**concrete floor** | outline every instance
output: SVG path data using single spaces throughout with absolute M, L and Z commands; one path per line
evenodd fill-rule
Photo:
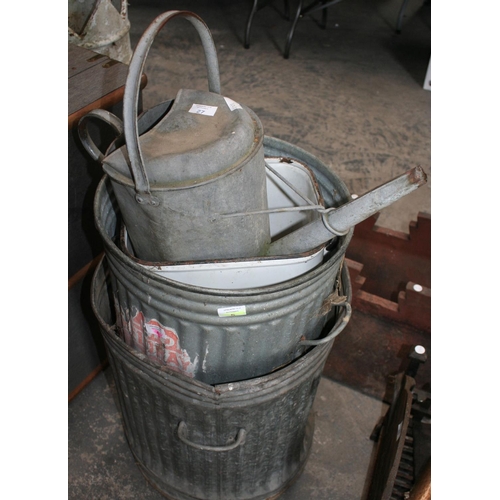
M 317 24 L 318 15 L 299 20 L 288 61 L 282 57 L 288 25 L 279 12 L 283 2 L 259 11 L 254 18 L 249 49 L 243 49 L 243 33 L 251 2 L 224 0 L 209 2 L 186 0 L 182 1 L 134 1 L 129 8 L 132 47 L 157 14 L 174 9 L 190 10 L 201 16 L 211 29 L 218 52 L 223 94 L 250 107 L 261 118 L 266 134 L 291 142 L 316 155 L 342 178 L 352 193 L 361 194 L 417 165 L 430 174 L 430 93 L 422 88 L 430 55 L 430 7 L 411 1 L 401 35 L 396 35 L 394 30 L 400 3 L 395 1 L 346 0 L 329 9 L 327 29 L 321 30 Z M 370 433 L 386 409 L 383 403 L 323 377 L 313 408 L 317 418 L 312 453 L 300 478 L 281 498 L 285 499 L 358 500 L 364 498 L 373 451 Z M 69 499 L 161 499 L 161 495 L 150 487 L 137 468 L 124 436 L 111 373 L 107 369 L 69 404 Z M 148 84 L 142 97 L 145 109 L 174 96 L 180 87 L 207 89 L 202 49 L 194 30 L 182 19 L 167 24 L 156 38 L 146 64 Z M 429 183 L 382 212 L 378 224 L 407 233 L 409 222 L 420 212 L 430 213 L 430 176 Z

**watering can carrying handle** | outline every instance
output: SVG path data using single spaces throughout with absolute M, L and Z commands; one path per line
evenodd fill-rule
M 89 112 L 79 120 L 78 127 L 78 133 L 82 144 L 92 158 L 97 161 L 102 162 L 105 156 L 97 147 L 89 134 L 87 126 L 90 118 L 97 118 L 103 121 L 112 127 L 117 132 L 117 136 L 123 133 L 123 122 L 117 117 L 108 111 L 100 109 L 96 109 Z
M 244 428 L 239 429 L 237 435 L 236 440 L 230 444 L 225 446 L 213 446 L 201 445 L 193 442 L 187 439 L 186 435 L 186 431 L 187 425 L 184 421 L 181 421 L 178 426 L 178 436 L 182 442 L 190 446 L 200 450 L 209 451 L 220 452 L 229 451 L 236 448 L 244 443 L 246 438 L 246 432 Z
M 146 30 L 139 41 L 131 60 L 125 86 L 123 111 L 124 121 L 124 130 L 126 145 L 136 189 L 136 202 L 143 204 L 147 203 L 157 207 L 159 200 L 151 194 L 149 182 L 144 165 L 144 161 L 140 150 L 137 119 L 140 81 L 144 68 L 147 55 L 156 35 L 167 22 L 175 17 L 183 17 L 190 21 L 196 29 L 200 37 L 204 49 L 208 76 L 209 90 L 214 93 L 220 94 L 220 79 L 218 63 L 215 45 L 209 29 L 202 19 L 192 12 L 186 11 L 169 11 L 158 16 Z

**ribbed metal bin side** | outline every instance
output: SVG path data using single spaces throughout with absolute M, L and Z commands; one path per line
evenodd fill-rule
M 322 367 L 304 378 L 300 385 L 291 387 L 285 394 L 279 393 L 265 402 L 255 402 L 250 400 L 243 406 L 231 409 L 229 401 L 223 407 L 198 399 L 185 401 L 176 394 L 165 397 L 162 386 L 157 386 L 142 372 L 133 372 L 126 360 L 113 353 L 110 358 L 117 380 L 126 432 L 131 449 L 144 475 L 161 490 L 174 498 L 239 499 L 267 498 L 284 487 L 303 466 L 307 458 L 311 442 L 305 442 L 306 425 L 310 408 L 314 398 Z M 246 432 L 245 443 L 234 449 L 220 452 L 207 451 L 187 445 L 178 438 L 180 422 L 185 422 L 187 438 L 194 443 L 206 446 L 226 446 L 235 440 L 241 428 Z
M 92 303 L 104 337 L 116 384 L 127 437 L 132 450 L 144 475 L 165 495 L 177 499 L 265 499 L 282 491 L 304 467 L 312 441 L 312 424 L 310 413 L 324 364 L 334 340 L 316 347 L 288 366 L 267 376 L 235 383 L 210 386 L 163 367 L 156 367 L 145 355 L 138 353 L 124 343 L 110 324 L 113 316 L 108 279 L 102 262 L 95 272 L 92 290 Z M 223 448 L 217 451 L 200 448 L 213 446 Z M 350 294 L 349 276 L 346 272 L 346 285 Z M 184 441 L 180 438 L 181 426 L 184 426 Z
M 129 267 L 144 275 L 145 279 L 151 281 L 168 283 L 180 289 L 195 290 L 200 288 L 173 281 L 161 276 L 139 265 L 122 252 L 115 243 L 119 238 L 121 216 L 117 201 L 108 177 L 104 176 L 97 190 L 94 202 L 95 223 L 103 240 L 107 253 L 113 255 Z M 266 136 L 264 140 L 264 152 L 268 155 L 296 158 L 309 166 L 316 177 L 321 192 L 327 207 L 337 206 L 350 201 L 350 194 L 343 181 L 316 157 L 305 151 L 284 141 Z M 258 293 L 270 293 L 290 286 L 290 282 L 286 282 L 257 289 L 241 290 L 228 290 L 204 289 L 224 297 L 252 295 Z M 338 238 L 335 247 L 331 249 L 331 254 L 344 254 L 353 235 L 354 227 L 346 235 Z M 315 273 L 323 271 L 323 267 L 332 263 L 328 260 L 306 276 L 299 277 L 294 283 L 309 279 Z
M 332 292 L 352 231 L 338 239 L 328 258 L 319 266 L 306 274 L 280 284 L 245 290 L 219 290 L 187 285 L 165 278 L 139 265 L 122 252 L 116 244 L 120 222 L 120 213 L 108 178 L 104 177 L 97 190 L 95 202 L 96 223 L 103 240 L 114 278 L 115 302 L 125 342 L 158 361 L 206 383 L 213 384 L 245 379 L 262 375 L 280 367 L 299 356 L 305 349 L 298 344 L 301 339 L 316 339 L 328 320 L 322 309 L 325 300 Z M 333 203 L 337 204 L 346 199 L 348 192 L 342 182 L 316 159 L 311 168 L 322 179 L 319 184 Z M 148 328 L 163 335 L 168 348 L 160 348 L 147 335 Z M 245 316 L 219 317 L 219 311 L 226 308 L 244 308 Z M 282 153 L 290 153 L 281 142 Z
M 155 358 L 171 367 L 206 383 L 220 383 L 247 379 L 267 373 L 289 362 L 305 350 L 298 344 L 302 337 L 311 339 L 319 336 L 326 322 L 327 316 L 320 313 L 321 307 L 327 297 L 333 290 L 333 285 L 340 266 L 339 261 L 314 278 L 299 286 L 270 294 L 227 298 L 216 295 L 192 293 L 166 286 L 152 286 L 142 280 L 143 276 L 134 272 L 110 256 L 109 261 L 112 272 L 117 308 L 122 314 L 122 324 L 129 333 L 132 329 L 138 335 L 128 334 L 129 345 Z M 136 327 L 129 327 L 132 319 L 139 315 L 163 326 L 169 337 L 170 346 L 166 352 L 156 352 L 157 345 L 144 342 L 143 322 Z M 219 318 L 216 311 L 221 308 L 245 306 L 246 316 Z

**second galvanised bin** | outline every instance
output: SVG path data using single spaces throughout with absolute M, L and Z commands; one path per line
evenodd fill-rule
M 92 306 L 100 324 L 116 386 L 126 437 L 139 468 L 148 481 L 165 496 L 177 500 L 260 500 L 277 497 L 295 480 L 304 468 L 311 448 L 314 429 L 314 415 L 311 410 L 325 362 L 334 342 L 334 338 L 311 349 L 306 354 L 276 372 L 261 377 L 229 384 L 208 385 L 154 363 L 145 355 L 134 350 L 121 339 L 119 329 L 115 323 L 111 285 L 105 259 L 98 266 L 92 282 Z M 342 273 L 342 292 L 351 300 L 351 289 L 348 272 L 345 266 Z M 338 329 L 341 316 L 327 328 Z
M 141 266 L 119 249 L 120 213 L 109 179 L 104 177 L 97 190 L 95 201 L 96 225 L 101 235 L 112 273 L 115 305 L 125 341 L 157 362 L 208 384 L 231 382 L 261 376 L 279 368 L 301 355 L 311 343 L 326 341 L 319 338 L 330 313 L 339 310 L 344 319 L 332 336 L 338 334 L 350 318 L 350 306 L 348 302 L 340 300 L 336 288 L 345 253 L 353 231 L 337 239 L 321 264 L 305 274 L 283 283 L 246 290 L 222 290 L 187 285 L 161 276 Z M 266 137 L 273 156 L 294 157 L 308 165 L 314 172 L 326 206 L 338 206 L 349 199 L 349 193 L 341 180 L 317 159 L 285 142 Z

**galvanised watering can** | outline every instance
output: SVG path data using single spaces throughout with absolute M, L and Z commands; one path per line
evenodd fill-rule
M 227 218 L 215 217 L 218 213 L 258 212 L 267 210 L 266 177 L 263 144 L 264 133 L 260 120 L 249 108 L 221 95 L 219 71 L 215 46 L 208 27 L 196 14 L 185 11 L 168 11 L 156 18 L 143 34 L 132 57 L 126 82 L 123 107 L 123 123 L 115 116 L 105 110 L 95 110 L 84 116 L 79 123 L 79 135 L 84 146 L 93 158 L 101 162 L 104 170 L 110 177 L 135 254 L 143 260 L 157 262 L 255 257 L 265 253 L 270 243 L 269 217 L 264 213 L 250 217 L 242 216 Z M 167 22 L 176 17 L 184 18 L 191 22 L 199 34 L 204 49 L 208 75 L 209 91 L 183 89 L 178 92 L 167 113 L 148 131 L 139 136 L 137 117 L 140 81 L 149 50 L 156 35 Z M 104 156 L 90 138 L 87 127 L 90 118 L 97 118 L 105 121 L 124 137 L 125 144 L 118 148 L 115 141 Z
M 193 13 L 184 11 L 169 11 L 157 17 L 145 32 L 133 55 L 126 83 L 124 99 L 124 124 L 115 116 L 105 110 L 95 110 L 83 117 L 79 124 L 79 133 L 83 144 L 93 158 L 102 162 L 105 172 L 109 174 L 127 230 L 134 255 L 141 260 L 156 263 L 280 257 L 296 256 L 318 248 L 347 233 L 355 225 L 426 183 L 427 177 L 421 167 L 416 167 L 367 193 L 342 205 L 328 208 L 314 204 L 299 192 L 306 205 L 289 208 L 269 208 L 266 190 L 266 168 L 278 175 L 264 158 L 262 126 L 257 116 L 248 108 L 220 95 L 220 81 L 216 52 L 210 32 L 204 22 Z M 139 84 L 148 52 L 154 38 L 163 25 L 174 17 L 183 17 L 189 20 L 198 31 L 204 48 L 208 72 L 209 92 L 193 90 L 180 90 L 176 98 L 153 107 L 137 118 Z M 269 214 L 287 210 L 315 210 L 319 216 L 309 223 L 271 242 Z M 88 134 L 87 121 L 93 117 L 104 120 L 125 138 L 119 137 L 108 149 L 106 156 L 99 151 Z

